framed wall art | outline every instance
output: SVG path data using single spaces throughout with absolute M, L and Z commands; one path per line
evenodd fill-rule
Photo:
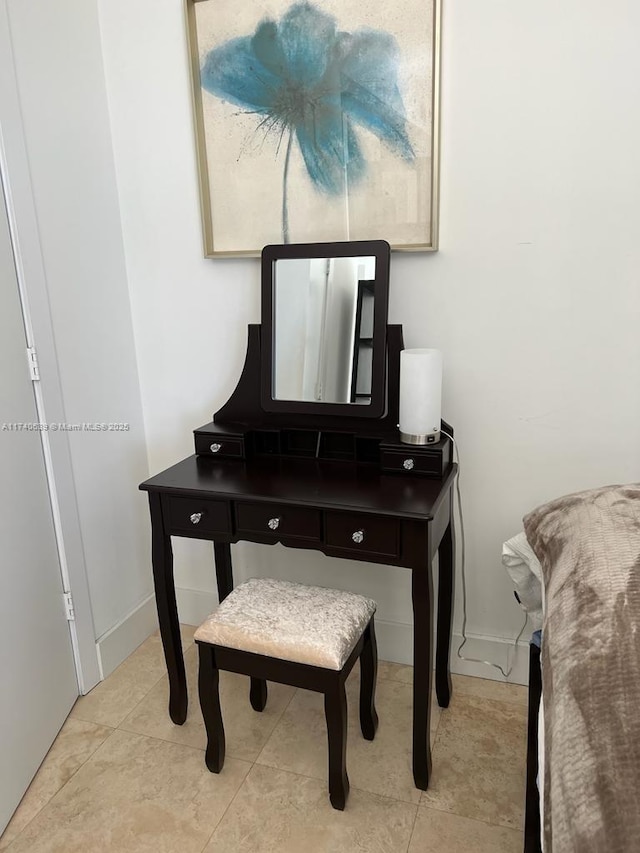
M 440 0 L 374 0 L 366 5 L 354 0 L 256 0 L 240 4 L 235 0 L 186 0 L 205 250 L 205 257 L 259 254 L 265 244 L 385 239 L 395 250 L 437 250 L 438 222 L 438 151 Z

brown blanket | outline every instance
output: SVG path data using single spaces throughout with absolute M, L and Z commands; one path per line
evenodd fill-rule
M 545 853 L 626 853 L 640 850 L 640 484 L 612 486 L 563 497 L 533 511 L 524 519 L 525 533 L 542 566 L 545 594 L 542 654 L 545 742 L 544 817 Z

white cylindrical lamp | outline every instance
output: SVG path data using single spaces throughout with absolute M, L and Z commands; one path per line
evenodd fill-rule
M 400 355 L 399 424 L 400 440 L 405 443 L 422 445 L 440 441 L 443 354 L 438 349 L 404 349 Z

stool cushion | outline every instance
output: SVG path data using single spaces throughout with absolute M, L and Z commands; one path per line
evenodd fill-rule
M 252 579 L 233 590 L 195 632 L 194 640 L 334 670 L 341 670 L 376 609 L 376 604 L 373 600 L 345 591 L 303 585 L 275 579 Z

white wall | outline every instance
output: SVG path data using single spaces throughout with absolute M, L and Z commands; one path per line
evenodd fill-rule
M 8 7 L 20 101 L 51 314 L 66 422 L 128 422 L 129 432 L 72 432 L 68 438 L 96 638 L 111 630 L 152 593 L 146 506 L 136 487 L 147 474 L 145 439 L 107 106 L 96 3 L 74 0 L 50 3 L 39 0 L 9 0 Z M 41 363 L 42 383 L 56 364 Z
M 540 502 L 568 491 L 640 477 L 640 306 L 637 191 L 640 174 L 640 122 L 635 105 L 640 56 L 635 43 L 640 26 L 640 8 L 630 2 L 583 0 L 521 4 L 506 0 L 444 0 L 442 94 L 441 248 L 440 253 L 392 256 L 390 321 L 404 324 L 406 345 L 439 346 L 445 355 L 444 416 L 455 425 L 461 449 L 469 583 L 469 631 L 492 637 L 514 637 L 521 619 L 500 562 L 501 541 L 520 529 L 522 514 Z M 155 471 L 192 451 L 191 431 L 227 400 L 239 374 L 244 356 L 246 323 L 259 321 L 259 266 L 256 260 L 203 261 L 182 0 L 99 0 L 104 57 L 150 464 Z M 379 599 L 382 655 L 409 658 L 409 572 L 335 561 L 310 552 L 247 545 L 236 550 L 240 573 L 259 570 L 365 590 Z M 199 592 L 215 589 L 209 546 L 179 541 L 175 550 L 177 586 Z

